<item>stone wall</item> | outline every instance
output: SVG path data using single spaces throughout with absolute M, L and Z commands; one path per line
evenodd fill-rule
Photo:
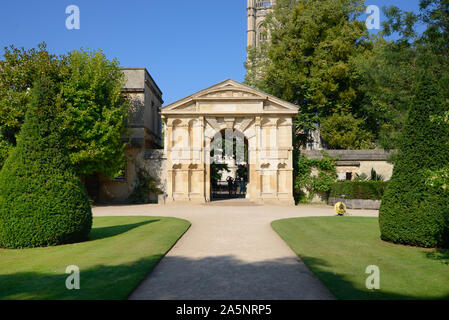
M 323 152 L 327 153 L 330 157 L 338 158 L 336 165 L 336 169 L 338 176 L 338 180 L 343 181 L 347 179 L 347 173 L 351 173 L 353 180 L 357 175 L 366 174 L 369 178 L 372 170 L 373 169 L 379 174 L 383 176 L 386 181 L 391 179 L 394 166 L 388 162 L 389 157 L 396 151 L 374 150 L 301 150 L 301 153 L 310 159 L 321 159 L 323 156 Z M 346 199 L 345 202 L 350 209 L 378 209 L 380 205 L 380 201 L 368 200 L 362 200 L 354 199 L 350 200 Z M 314 203 L 324 203 L 328 202 L 331 206 L 340 200 L 338 199 L 328 199 L 326 194 L 321 193 L 316 195 L 312 201 Z
M 126 203 L 129 197 L 134 190 L 137 182 L 137 172 L 141 169 L 143 169 L 156 179 L 158 187 L 162 192 L 166 193 L 167 187 L 167 162 L 163 149 L 144 150 L 143 148 L 128 148 L 126 151 L 127 163 L 124 177 L 113 180 L 106 178 L 100 178 L 100 202 L 117 204 Z M 157 200 L 157 195 L 150 195 L 151 200 Z
M 138 164 L 141 157 L 141 148 L 137 147 L 130 147 L 124 152 L 127 159 L 124 175 L 116 179 L 111 179 L 104 177 L 100 177 L 99 194 L 99 202 L 104 203 L 121 204 L 127 202 L 129 196 L 134 189 L 136 183 Z
M 142 166 L 151 176 L 155 178 L 159 189 L 166 195 L 167 189 L 167 173 L 168 165 L 166 156 L 163 149 L 155 149 L 153 150 L 146 150 L 144 156 Z
M 336 166 L 337 173 L 339 176 L 339 180 L 346 180 L 346 174 L 351 173 L 353 178 L 355 178 L 357 174 L 365 174 L 369 177 L 372 169 L 383 176 L 387 181 L 391 178 L 393 171 L 393 165 L 387 161 L 388 159 L 395 151 L 375 150 L 324 150 L 329 156 L 338 158 Z M 302 150 L 301 153 L 312 159 L 318 159 L 322 158 L 322 151 L 316 150 Z
M 358 199 L 353 199 L 333 198 L 329 198 L 328 204 L 334 207 L 336 203 L 341 202 L 345 203 L 346 207 L 349 209 L 355 209 L 376 210 L 380 210 L 381 200 Z
M 126 80 L 126 84 L 122 90 L 130 100 L 130 105 L 127 136 L 122 137 L 123 142 L 131 142 L 125 151 L 125 155 L 127 159 L 125 170 L 125 174 L 121 177 L 112 180 L 104 177 L 99 177 L 98 196 L 99 203 L 126 203 L 130 195 L 134 190 L 137 183 L 137 173 L 142 168 L 147 169 L 149 173 L 157 179 L 162 188 L 165 188 L 166 180 L 161 173 L 166 171 L 165 163 L 162 156 L 157 152 L 149 149 L 161 148 L 162 140 L 162 123 L 160 113 L 160 109 L 163 103 L 161 91 L 149 73 L 146 68 L 121 68 Z

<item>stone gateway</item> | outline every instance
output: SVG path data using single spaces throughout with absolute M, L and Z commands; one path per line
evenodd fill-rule
M 294 105 L 233 80 L 229 79 L 171 104 L 161 109 L 161 113 L 164 124 L 164 151 L 167 161 L 167 183 L 166 188 L 167 202 L 180 202 L 203 203 L 211 201 L 211 171 L 210 166 L 213 161 L 211 154 L 213 142 L 217 137 L 221 137 L 224 132 L 239 136 L 246 142 L 248 169 L 247 199 L 257 203 L 270 203 L 294 205 L 293 192 L 293 147 L 292 143 L 293 119 L 298 115 L 298 107 Z

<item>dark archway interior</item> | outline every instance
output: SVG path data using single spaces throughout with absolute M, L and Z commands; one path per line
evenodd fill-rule
M 214 138 L 211 143 L 210 179 L 211 187 L 211 201 L 239 198 L 245 198 L 247 191 L 247 185 L 249 181 L 249 164 L 248 141 L 240 131 L 233 131 L 221 130 Z

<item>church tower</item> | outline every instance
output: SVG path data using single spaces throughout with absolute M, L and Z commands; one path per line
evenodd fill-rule
M 275 0 L 247 0 L 247 17 L 248 21 L 247 34 L 247 47 L 259 47 L 260 43 L 267 40 L 267 36 L 264 31 L 266 31 L 262 25 L 265 19 L 266 14 L 271 11 L 276 2 Z

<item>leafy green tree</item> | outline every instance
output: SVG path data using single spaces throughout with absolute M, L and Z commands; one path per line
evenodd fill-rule
M 372 138 L 371 133 L 363 129 L 363 120 L 357 119 L 351 114 L 339 114 L 335 113 L 321 121 L 321 135 L 328 148 L 333 149 L 368 149 L 372 147 Z
M 63 72 L 61 72 L 66 66 L 65 59 L 52 55 L 47 52 L 45 44 L 41 42 L 36 50 L 35 48 L 29 50 L 14 48 L 13 46 L 5 47 L 4 60 L 0 61 L 0 164 L 0 168 L 16 144 L 16 139 L 22 126 L 30 99 L 29 93 L 33 86 L 33 83 L 39 79 L 44 75 L 58 82 L 63 81 Z
M 433 51 L 446 58 L 449 56 L 449 0 L 421 0 L 420 5 L 421 13 L 420 18 L 427 26 L 427 28 L 423 35 L 422 39 Z
M 257 49 L 250 49 L 248 59 L 246 80 L 249 84 L 283 99 L 298 105 L 300 109 L 298 124 L 303 129 L 312 129 L 315 123 L 319 123 L 324 118 L 335 113 L 356 113 L 358 107 L 359 87 L 353 76 L 353 69 L 350 62 L 352 57 L 360 55 L 369 54 L 370 48 L 369 35 L 365 23 L 358 19 L 364 8 L 363 1 L 353 0 L 330 0 L 314 1 L 298 0 L 294 1 L 286 0 L 279 0 L 276 5 L 272 15 L 267 16 L 266 25 L 271 37 L 269 44 L 257 53 Z
M 113 177 L 120 175 L 125 162 L 121 138 L 125 131 L 128 108 L 128 103 L 121 93 L 124 77 L 116 60 L 108 61 L 102 52 L 73 51 L 68 54 L 59 57 L 49 54 L 43 42 L 35 49 L 28 50 L 11 47 L 5 49 L 4 59 L 0 64 L 0 133 L 0 168 L 16 143 L 16 138 L 23 124 L 29 101 L 29 92 L 32 88 L 34 82 L 40 79 L 43 75 L 57 83 L 61 83 L 63 110 L 59 110 L 65 120 L 63 124 L 70 132 L 67 142 L 71 161 L 78 175 L 88 175 L 99 172 L 106 176 Z
M 223 171 L 224 172 L 230 172 L 230 171 L 227 164 L 225 163 L 215 163 L 215 162 L 210 164 L 210 172 L 211 182 L 212 186 L 216 187 L 221 179 Z
M 362 93 L 360 110 L 364 117 L 368 128 L 377 138 L 377 143 L 385 149 L 396 149 L 399 143 L 400 133 L 406 121 L 414 95 L 418 75 L 429 67 L 447 72 L 449 68 L 448 40 L 449 20 L 449 0 L 420 0 L 420 14 L 404 11 L 392 6 L 384 9 L 386 19 L 383 23 L 383 29 L 379 36 L 374 42 L 373 54 L 365 57 L 357 57 L 353 60 Z M 418 22 L 426 27 L 422 35 L 416 31 Z M 396 41 L 385 40 L 394 34 L 398 35 Z
M 68 69 L 62 87 L 62 96 L 66 109 L 67 125 L 71 133 L 68 145 L 71 161 L 80 175 L 88 175 L 99 172 L 106 176 L 113 177 L 120 175 L 125 163 L 124 151 L 125 145 L 121 139 L 126 130 L 126 119 L 128 112 L 128 104 L 121 92 L 124 85 L 124 77 L 116 60 L 109 61 L 101 51 L 94 52 L 76 51 L 69 52 L 67 57 Z
M 407 43 L 398 43 L 387 41 L 380 37 L 375 41 L 372 55 L 356 57 L 352 61 L 358 77 L 361 92 L 359 113 L 365 120 L 365 126 L 373 135 L 377 141 L 377 145 L 381 146 L 386 149 L 395 149 L 397 146 L 399 135 L 407 118 L 410 104 L 413 97 L 412 90 L 415 77 L 415 69 L 417 56 L 416 50 Z
M 248 55 L 246 80 L 249 84 L 301 106 L 298 122 L 297 141 L 301 141 L 301 130 L 313 129 L 334 113 L 343 114 L 352 114 L 354 118 L 363 120 L 363 129 L 369 132 L 377 145 L 387 149 L 397 148 L 401 131 L 407 118 L 413 96 L 417 76 L 422 70 L 420 61 L 427 60 L 429 64 L 443 70 L 449 70 L 449 0 L 420 0 L 420 14 L 401 10 L 394 6 L 384 8 L 385 20 L 382 24 L 383 30 L 375 37 L 369 38 L 363 24 L 357 18 L 363 9 L 363 1 L 321 1 L 279 0 L 275 8 L 274 13 L 267 18 L 266 25 L 271 35 L 271 39 L 259 49 L 249 48 Z M 417 30 L 418 23 L 425 26 L 425 30 L 421 35 Z M 395 34 L 394 40 L 388 40 Z
M 396 243 L 424 247 L 449 247 L 449 157 L 449 121 L 447 121 L 449 106 L 447 87 L 441 87 L 446 82 L 441 80 L 445 75 L 439 70 L 433 70 L 429 65 L 426 70 L 421 72 L 416 85 L 414 98 L 411 105 L 410 113 L 400 138 L 399 149 L 392 178 L 388 185 L 382 201 L 379 220 L 382 239 Z
M 26 113 L 25 122 L 19 134 L 17 146 L 10 154 L 0 173 L 0 247 L 11 248 L 18 248 L 47 246 L 78 242 L 86 239 L 91 229 L 92 223 L 92 215 L 88 197 L 83 185 L 72 168 L 66 147 L 65 139 L 68 133 L 63 126 L 64 120 L 61 116 L 63 107 L 59 87 L 50 80 L 41 77 L 30 92 L 30 104 Z

